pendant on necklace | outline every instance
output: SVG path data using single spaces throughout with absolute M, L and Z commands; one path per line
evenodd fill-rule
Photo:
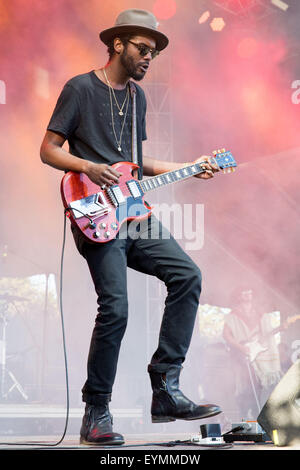
M 119 115 L 122 116 L 123 116 L 124 113 L 121 111 L 119 111 Z
M 121 151 L 121 147 L 119 146 L 118 146 L 118 151 L 122 152 Z

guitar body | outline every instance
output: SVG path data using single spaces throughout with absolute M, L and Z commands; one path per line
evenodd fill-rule
M 133 171 L 139 167 L 131 162 L 120 162 L 111 166 L 122 174 L 118 184 L 102 189 L 91 181 L 85 174 L 70 171 L 66 173 L 61 182 L 61 195 L 65 209 L 67 209 L 72 223 L 78 227 L 86 238 L 97 243 L 102 243 L 107 242 L 115 238 L 121 227 L 124 222 L 132 220 L 140 221 L 150 216 L 152 209 L 144 200 L 144 194 L 137 179 L 133 177 Z
M 251 363 L 255 360 L 260 353 L 265 351 L 269 348 L 263 346 L 259 341 L 259 339 L 258 338 L 251 342 L 245 343 L 245 345 L 248 349 L 248 358 Z
M 283 330 L 288 326 L 296 321 L 300 320 L 300 315 L 293 315 L 295 316 L 288 317 L 284 325 L 279 327 L 272 330 L 266 335 L 262 335 L 256 336 L 253 340 L 249 342 L 243 343 L 248 349 L 248 358 L 251 363 L 255 360 L 260 353 L 268 350 L 267 344 L 265 346 L 265 341 L 277 333 Z
M 85 174 L 69 171 L 63 178 L 61 184 L 61 194 L 65 210 L 74 225 L 78 227 L 88 240 L 99 243 L 105 243 L 115 238 L 123 224 L 128 221 L 134 220 L 138 222 L 149 217 L 153 209 L 144 200 L 144 194 L 148 191 L 195 176 L 206 171 L 198 161 L 173 171 L 160 174 L 139 182 L 133 175 L 134 171 L 138 169 L 138 165 L 128 162 L 119 162 L 111 166 L 121 174 L 118 184 L 102 188 L 91 181 Z M 213 163 L 225 173 L 232 172 L 237 165 L 231 153 L 223 149 L 214 152 Z

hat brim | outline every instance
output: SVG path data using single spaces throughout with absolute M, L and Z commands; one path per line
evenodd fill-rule
M 99 37 L 104 44 L 108 45 L 111 40 L 116 37 L 120 34 L 126 34 L 128 33 L 138 35 L 139 33 L 144 34 L 153 38 L 156 42 L 156 50 L 161 51 L 167 47 L 169 40 L 164 34 L 158 31 L 145 27 L 134 25 L 121 25 L 119 26 L 113 27 L 105 30 L 99 33 Z

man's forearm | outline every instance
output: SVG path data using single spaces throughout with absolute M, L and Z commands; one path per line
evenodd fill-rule
M 100 186 L 107 185 L 118 184 L 121 173 L 120 173 L 112 167 L 107 164 L 97 164 L 91 161 L 80 158 L 69 153 L 62 148 L 65 139 L 61 136 L 48 130 L 41 145 L 40 154 L 41 160 L 45 163 L 57 169 L 61 170 L 72 171 L 81 173 L 85 173 L 92 182 Z
M 170 171 L 174 171 L 184 167 L 185 166 L 189 164 L 190 163 L 180 163 L 160 160 L 152 158 L 145 156 L 143 156 L 143 172 L 145 176 L 156 176 L 156 175 Z

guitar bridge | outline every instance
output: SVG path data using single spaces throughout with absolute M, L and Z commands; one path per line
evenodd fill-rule
M 87 217 L 91 218 L 104 216 L 109 213 L 110 209 L 103 193 L 100 192 L 78 200 L 73 201 L 69 204 L 69 208 L 72 209 L 73 214 L 74 218 L 78 219 L 82 217 Z

